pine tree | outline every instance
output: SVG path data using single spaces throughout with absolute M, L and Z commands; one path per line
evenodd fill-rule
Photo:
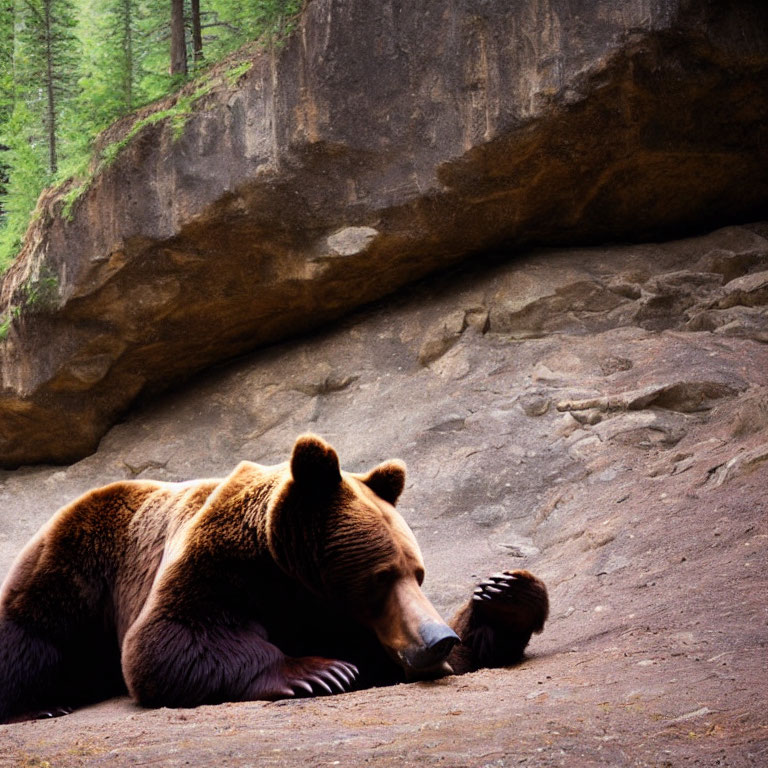
M 133 55 L 136 74 L 134 101 L 136 105 L 143 104 L 161 97 L 168 93 L 177 80 L 169 74 L 169 60 L 170 16 L 168 4 L 152 0 L 134 0 L 134 18 L 136 30 Z
M 30 110 L 41 115 L 44 126 L 49 172 L 53 177 L 58 170 L 59 158 L 59 132 L 62 113 L 67 109 L 76 89 L 77 42 L 74 34 L 75 18 L 74 9 L 70 0 L 19 0 L 16 7 L 14 70 L 16 97 L 25 99 Z
M 0 45 L 6 63 L 0 82 L 2 92 L 0 112 L 5 118 L 0 126 L 0 143 L 7 148 L 3 152 L 3 163 L 8 175 L 3 197 L 4 224 L 0 237 L 0 268 L 17 250 L 40 192 L 57 172 L 62 154 L 60 144 L 62 122 L 71 111 L 71 102 L 75 86 L 75 61 L 77 57 L 77 46 L 73 35 L 74 11 L 70 0 L 17 0 L 13 6 L 5 5 L 1 28 L 4 39 Z
M 13 74 L 14 9 L 11 0 L 0 0 L 0 137 L 13 112 L 14 97 Z M 8 160 L 6 156 L 8 148 L 0 139 L 0 226 L 2 226 L 5 207 L 3 201 L 8 180 Z
M 130 112 L 135 107 L 136 97 L 137 63 L 135 57 L 136 24 L 133 0 L 81 0 L 78 33 L 83 51 L 79 84 L 81 92 L 78 98 L 77 110 L 79 119 L 76 127 L 82 136 L 84 126 L 89 139 L 115 119 Z
M 301 0 L 209 0 L 206 4 L 226 31 L 215 45 L 216 53 L 221 55 L 248 41 L 264 36 L 279 37 L 284 30 L 286 18 L 295 15 L 301 8 Z

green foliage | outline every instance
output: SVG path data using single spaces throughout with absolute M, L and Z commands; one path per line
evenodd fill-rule
M 289 31 L 292 19 L 302 7 L 302 0 L 210 0 L 207 4 L 219 25 L 212 27 L 214 38 L 207 47 L 212 51 L 215 57 L 221 57 L 248 41 L 264 37 L 269 42 L 278 41 Z
M 62 127 L 71 117 L 77 65 L 74 41 L 74 9 L 70 0 L 25 0 L 5 8 L 5 13 L 0 19 L 0 32 L 4 38 L 0 43 L 0 53 L 10 65 L 0 80 L 0 135 L 0 142 L 5 148 L 2 161 L 7 179 L 2 200 L 2 220 L 0 230 L 0 269 L 5 269 L 17 252 L 41 191 L 58 170 L 60 157 L 68 154 L 61 151 Z
M 0 128 L 6 124 L 12 115 L 14 103 L 13 62 L 13 43 L 14 39 L 13 30 L 14 21 L 13 4 L 8 0 L 0 0 Z M 7 178 L 7 161 L 4 154 L 7 150 L 0 139 L 0 220 L 3 214 L 2 197 L 5 193 Z
M 78 52 L 74 30 L 76 22 L 73 0 L 24 0 L 15 4 L 14 49 L 13 59 L 14 101 L 24 100 L 32 113 L 36 115 L 43 128 L 42 139 L 47 149 L 48 169 L 51 176 L 57 174 L 63 126 L 70 121 L 77 86 Z
M 131 0 L 80 0 L 80 13 L 77 32 L 83 56 L 80 66 L 78 109 L 81 116 L 80 127 L 87 136 L 92 136 L 110 124 L 115 118 L 128 113 L 134 108 L 137 99 L 136 82 L 137 78 L 136 51 L 137 24 Z
M 107 145 L 102 149 L 96 173 L 112 165 L 122 150 L 146 127 L 169 119 L 173 130 L 172 136 L 174 140 L 178 140 L 182 134 L 187 120 L 192 115 L 195 102 L 211 91 L 214 85 L 213 80 L 202 84 L 192 93 L 180 95 L 172 106 L 166 109 L 151 113 L 137 120 L 120 140 Z M 65 216 L 69 216 L 73 204 L 82 194 L 90 182 L 90 177 L 83 182 L 75 186 L 64 196 L 65 204 L 62 210 Z
M 7 147 L 4 161 L 8 174 L 8 181 L 3 199 L 4 213 L 3 227 L 0 231 L 0 272 L 9 265 L 19 248 L 40 193 L 49 179 L 44 151 L 44 145 L 39 136 L 40 126 L 34 115 L 29 110 L 25 101 L 19 101 L 15 104 L 11 117 L 3 127 L 0 142 Z
M 212 89 L 213 83 L 208 83 L 190 94 L 179 96 L 174 105 L 164 110 L 152 113 L 136 121 L 122 139 L 106 146 L 102 151 L 98 170 L 111 166 L 122 150 L 147 126 L 166 120 L 170 120 L 172 127 L 174 140 L 178 140 L 182 134 L 187 120 L 192 113 L 193 104 Z
M 27 280 L 21 285 L 22 300 L 18 308 L 19 312 L 24 308 L 33 308 L 37 310 L 43 310 L 54 306 L 58 298 L 59 284 L 58 277 L 48 267 L 43 266 L 38 275 Z
M 238 82 L 252 67 L 253 63 L 250 61 L 246 61 L 226 71 L 224 75 L 230 87 L 234 87 Z
M 79 183 L 74 183 L 70 190 L 61 197 L 62 203 L 61 214 L 65 220 L 72 221 L 74 217 L 74 210 L 75 204 L 90 186 L 90 179 Z
M 59 279 L 48 267 L 43 266 L 38 275 L 31 277 L 22 284 L 19 291 L 19 299 L 9 310 L 7 314 L 0 317 L 0 342 L 8 336 L 13 321 L 20 317 L 23 312 L 40 312 L 55 306 L 59 296 Z
M 168 109 L 152 113 L 141 119 L 136 121 L 131 128 L 121 140 L 112 143 L 103 148 L 99 165 L 99 170 L 106 168 L 112 165 L 118 155 L 141 130 L 148 126 L 174 116 L 176 113 L 174 108 Z
M 137 119 L 122 139 L 104 147 L 96 163 L 91 157 L 94 138 L 114 121 L 185 86 L 188 79 L 168 74 L 170 43 L 170 3 L 145 0 L 0 0 L 0 273 L 5 270 L 18 251 L 41 191 L 49 184 L 70 183 L 62 198 L 61 213 L 68 221 L 74 214 L 77 202 L 90 185 L 94 173 L 110 165 L 129 142 L 146 126 L 169 119 L 174 139 L 179 139 L 196 102 L 219 81 L 233 87 L 252 65 L 250 61 L 237 64 L 213 80 L 205 74 L 215 61 L 255 38 L 274 45 L 289 31 L 303 0 L 200 0 L 204 58 L 193 58 L 191 33 L 188 29 L 187 44 L 190 78 L 200 81 L 198 89 L 180 94 L 172 106 Z M 189 23 L 191 4 L 187 2 L 187 19 Z

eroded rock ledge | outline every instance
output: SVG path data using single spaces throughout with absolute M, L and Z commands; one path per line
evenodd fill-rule
M 234 87 L 225 79 L 200 98 L 179 139 L 170 123 L 147 124 L 77 202 L 70 222 L 61 215 L 62 197 L 49 196 L 0 292 L 0 313 L 10 324 L 0 345 L 0 465 L 73 460 L 93 451 L 105 429 L 140 395 L 159 390 L 219 360 L 322 323 L 436 269 L 498 245 L 644 238 L 753 217 L 768 202 L 764 129 L 767 112 L 768 11 L 762 2 L 706 3 L 672 2 L 523 2 L 513 9 L 503 0 L 423 3 L 311 0 L 295 34 L 283 49 L 256 58 L 249 73 Z M 742 296 L 763 295 L 754 275 L 727 295 L 713 282 L 713 303 L 689 321 L 706 330 L 751 322 Z M 629 278 L 587 301 L 608 300 L 617 311 L 630 311 L 619 298 L 640 290 L 632 312 L 661 314 L 679 292 L 673 280 L 644 302 L 643 286 Z M 488 319 L 499 330 L 514 332 L 520 312 L 508 306 Z M 570 301 L 556 292 L 536 310 L 544 327 L 548 302 Z M 441 353 L 440 343 L 425 352 L 425 361 Z

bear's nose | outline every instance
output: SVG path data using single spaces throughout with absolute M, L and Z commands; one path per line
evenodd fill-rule
M 447 658 L 455 644 L 460 641 L 458 635 L 446 625 L 436 622 L 426 622 L 420 626 L 420 634 L 425 644 L 427 650 L 436 661 L 442 661 Z
M 401 656 L 407 669 L 413 672 L 422 672 L 429 671 L 440 666 L 446 659 L 454 646 L 461 639 L 446 625 L 436 621 L 424 621 L 419 627 L 419 635 L 422 641 L 421 645 L 407 649 Z M 442 674 L 450 670 L 446 669 Z

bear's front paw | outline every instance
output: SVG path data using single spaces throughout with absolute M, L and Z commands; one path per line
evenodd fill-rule
M 318 695 L 340 693 L 350 691 L 359 673 L 357 667 L 349 662 L 318 657 L 300 657 L 285 660 L 284 673 L 287 684 L 295 695 Z
M 548 615 L 548 598 L 545 584 L 526 570 L 515 570 L 495 574 L 480 582 L 474 592 L 469 607 L 462 643 L 471 660 L 464 659 L 465 667 L 472 669 L 510 665 L 520 661 L 533 632 L 540 632 Z
M 495 574 L 480 582 L 474 592 L 472 599 L 477 616 L 500 629 L 512 630 L 520 632 L 540 632 L 548 615 L 548 596 L 544 583 L 526 570 L 514 570 Z

